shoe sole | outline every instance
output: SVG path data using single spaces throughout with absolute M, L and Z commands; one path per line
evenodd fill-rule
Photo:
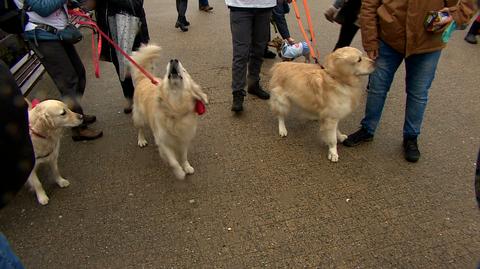
M 102 137 L 103 136 L 103 132 L 98 135 L 99 136 L 92 137 L 76 136 L 72 136 L 72 140 L 76 142 L 83 141 L 88 141 L 97 139 Z

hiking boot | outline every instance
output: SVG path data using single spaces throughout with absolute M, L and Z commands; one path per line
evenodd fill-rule
M 273 52 L 267 49 L 266 49 L 264 53 L 263 57 L 269 59 L 274 59 L 276 57 L 276 53 Z
M 188 31 L 188 25 L 190 25 L 190 24 L 186 19 L 186 17 L 178 17 L 177 21 L 175 25 L 175 28 L 179 28 L 184 32 Z
M 103 132 L 101 131 L 94 130 L 87 127 L 76 127 L 72 128 L 72 139 L 75 141 L 80 141 L 93 140 L 99 138 L 103 136 Z
M 270 94 L 262 89 L 262 88 L 259 83 L 260 82 L 256 82 L 256 83 L 248 87 L 248 93 L 254 95 L 255 95 L 261 99 L 266 100 L 267 100 L 270 98 Z
M 205 6 L 199 6 L 199 10 L 203 11 L 208 12 L 214 9 L 212 8 L 214 7 L 212 7 L 208 5 L 203 5 Z
M 87 124 L 86 125 L 94 123 L 96 120 L 96 116 L 94 115 L 90 115 L 84 114 L 83 117 L 83 124 Z
M 349 147 L 353 147 L 358 145 L 362 143 L 363 142 L 368 142 L 373 140 L 373 135 L 369 133 L 368 132 L 367 130 L 362 127 L 362 128 L 355 132 L 355 133 L 348 135 L 347 140 L 346 138 L 343 142 L 343 145 Z
M 412 162 L 417 162 L 419 159 L 421 155 L 419 149 L 418 150 L 417 138 L 413 138 L 407 139 L 409 138 L 404 138 L 403 144 L 404 152 L 404 156 L 407 161 Z
M 243 110 L 243 104 L 245 93 L 244 91 L 234 91 L 233 94 L 233 99 L 231 111 L 238 112 L 244 111 Z
M 468 33 L 464 39 L 467 42 L 471 44 L 476 44 L 478 43 L 475 35 L 470 33 Z

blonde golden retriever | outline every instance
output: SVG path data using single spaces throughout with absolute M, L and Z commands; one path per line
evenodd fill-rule
M 62 177 L 59 172 L 57 161 L 59 153 L 60 144 L 60 140 L 64 129 L 68 127 L 75 127 L 80 125 L 83 121 L 83 116 L 73 112 L 62 102 L 55 100 L 47 100 L 40 103 L 33 108 L 29 109 L 29 115 L 30 133 L 35 155 L 35 165 L 28 179 L 27 184 L 33 189 L 36 194 L 37 199 L 40 204 L 44 205 L 48 204 L 49 199 L 45 192 L 39 179 L 37 173 L 38 166 L 43 163 L 49 165 L 53 176 L 58 186 L 63 188 L 69 186 L 69 181 Z
M 281 137 L 287 136 L 287 130 L 285 124 L 285 117 L 289 112 L 293 104 L 310 118 L 319 120 L 321 137 L 329 148 L 328 159 L 333 162 L 338 162 L 337 141 L 343 142 L 347 137 L 338 130 L 338 124 L 341 119 L 350 114 L 359 102 L 362 90 L 362 85 L 361 77 L 370 74 L 374 69 L 374 62 L 367 57 L 363 56 L 360 50 L 350 47 L 346 47 L 337 50 L 327 56 L 324 68 L 316 64 L 310 64 L 290 62 L 278 63 L 272 67 L 272 77 L 270 82 L 271 92 L 270 106 L 273 112 L 278 118 L 279 133 Z
M 148 125 L 152 132 L 161 157 L 171 166 L 175 175 L 179 179 L 184 179 L 187 174 L 193 174 L 194 170 L 187 158 L 188 148 L 196 132 L 198 116 L 195 111 L 195 105 L 197 101 L 208 103 L 207 96 L 195 82 L 177 59 L 171 59 L 167 65 L 163 79 L 157 79 L 159 84 L 155 85 L 142 73 L 136 67 L 131 67 L 135 88 L 133 108 L 133 122 L 138 131 L 138 145 L 142 147 L 146 146 L 145 129 Z M 134 59 L 140 66 L 151 70 L 152 63 L 159 57 L 161 48 L 155 45 L 145 45 L 132 55 Z

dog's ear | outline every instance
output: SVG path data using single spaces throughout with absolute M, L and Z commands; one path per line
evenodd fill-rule
M 195 98 L 201 101 L 205 104 L 208 104 L 208 99 L 207 95 L 203 92 L 200 86 L 195 83 L 194 82 L 192 89 L 192 94 L 194 97 Z

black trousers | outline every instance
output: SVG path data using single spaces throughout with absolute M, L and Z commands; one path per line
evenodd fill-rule
M 124 97 L 128 99 L 133 99 L 134 91 L 134 87 L 133 82 L 131 76 L 127 76 L 129 77 L 125 77 L 124 81 L 119 80 L 120 83 L 123 91 Z M 117 56 L 115 52 L 111 54 L 111 60 L 114 65 L 118 76 L 119 74 L 119 64 Z
M 338 40 L 335 46 L 334 50 L 338 49 L 343 47 L 350 46 L 351 43 L 356 34 L 359 29 L 360 28 L 353 23 L 348 23 L 346 22 L 342 24 Z
M 40 59 L 46 70 L 54 82 L 61 93 L 64 100 L 72 111 L 80 114 L 84 114 L 79 100 L 84 94 L 86 83 L 86 75 L 84 66 L 73 44 L 66 43 L 61 41 L 41 41 L 39 40 L 36 47 L 40 53 Z M 31 45 L 35 45 L 33 41 Z
M 178 15 L 178 19 L 185 18 L 186 12 L 187 10 L 188 0 L 176 0 L 176 6 Z
M 0 182 L 0 208 L 4 206 L 21 188 L 27 180 L 34 165 L 35 161 L 33 148 L 29 133 L 29 128 L 27 106 L 22 94 L 7 66 L 0 60 L 0 170 L 2 174 Z
M 259 82 L 260 78 L 260 72 L 263 61 L 263 55 L 270 36 L 270 20 L 272 12 L 271 9 L 250 9 L 234 10 L 230 9 L 230 22 L 233 47 L 232 74 L 232 91 L 244 91 L 246 83 L 247 71 L 248 64 L 248 84 L 252 85 Z

